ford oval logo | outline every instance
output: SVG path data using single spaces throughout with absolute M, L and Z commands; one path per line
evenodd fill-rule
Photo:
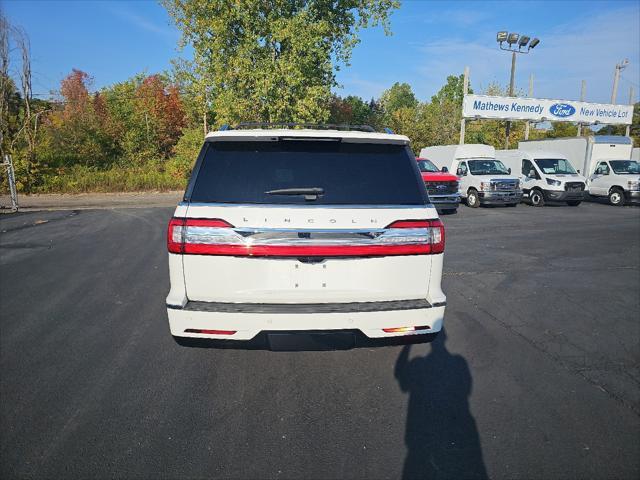
M 576 110 L 575 107 L 565 103 L 559 103 L 553 104 L 550 108 L 550 113 L 555 116 L 563 118 L 568 117 L 574 114 Z

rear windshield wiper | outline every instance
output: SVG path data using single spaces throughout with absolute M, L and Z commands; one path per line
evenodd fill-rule
M 318 196 L 324 194 L 324 189 L 320 187 L 310 187 L 306 188 L 286 188 L 269 190 L 263 193 L 270 195 L 304 195 L 305 200 L 317 200 Z

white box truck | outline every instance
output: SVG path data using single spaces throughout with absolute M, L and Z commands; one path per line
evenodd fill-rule
M 496 150 L 496 158 L 509 168 L 514 175 L 519 175 L 523 196 L 523 201 L 537 207 L 543 206 L 548 202 L 562 202 L 572 206 L 578 206 L 582 201 L 585 193 L 586 181 L 584 177 L 578 174 L 566 157 L 559 153 L 537 150 Z
M 631 159 L 632 151 L 632 139 L 625 136 L 603 136 L 560 138 L 556 139 L 521 141 L 518 146 L 518 150 L 546 150 L 556 152 L 568 158 L 578 173 L 582 173 L 586 179 L 589 194 L 596 197 L 608 197 L 610 204 L 620 206 L 626 203 L 640 201 L 640 167 L 638 162 Z
M 436 146 L 423 148 L 420 153 L 420 157 L 429 159 L 440 169 L 445 168 L 458 176 L 460 194 L 469 207 L 476 208 L 481 205 L 505 205 L 514 207 L 520 202 L 522 195 L 519 179 L 512 175 L 505 165 L 495 158 L 495 149 L 491 146 L 480 144 L 459 145 Z

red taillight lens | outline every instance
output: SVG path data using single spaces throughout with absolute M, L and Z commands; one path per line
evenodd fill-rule
M 394 222 L 387 226 L 387 228 L 427 228 L 431 225 L 429 220 L 400 220 Z
M 198 238 L 198 228 L 204 229 L 201 235 L 206 237 L 206 229 L 217 228 L 232 228 L 233 226 L 224 220 L 218 219 L 187 219 L 174 217 L 170 221 L 168 227 L 168 236 L 167 243 L 169 253 L 188 253 L 186 247 L 190 241 L 187 237 L 187 232 L 194 230 L 196 231 L 190 236 Z
M 233 335 L 238 332 L 236 331 L 217 330 L 205 329 L 187 329 L 186 328 L 185 333 L 197 333 L 201 334 L 222 335 Z
M 233 225 L 223 220 L 219 219 L 186 219 L 185 226 L 188 227 L 194 227 L 217 228 L 233 228 Z
M 444 252 L 445 244 L 445 235 L 444 226 L 440 220 L 436 219 L 437 220 L 400 220 L 392 223 L 386 228 L 421 229 L 427 229 L 429 239 L 426 243 L 429 247 L 429 253 L 433 254 L 442 253 Z

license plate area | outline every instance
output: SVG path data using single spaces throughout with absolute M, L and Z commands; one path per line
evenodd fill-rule
M 346 258 L 326 259 L 318 263 L 304 263 L 295 258 L 280 259 L 246 258 L 215 256 L 185 255 L 183 259 L 186 290 L 189 301 L 244 303 L 304 303 L 365 302 L 424 298 L 428 289 L 432 256 L 428 255 L 366 258 Z
M 298 332 L 292 333 L 288 332 L 282 333 L 267 333 L 267 339 L 270 350 L 277 351 L 317 351 L 340 350 L 346 350 L 354 348 L 356 343 L 356 336 L 354 332 L 348 331 L 334 332 Z

